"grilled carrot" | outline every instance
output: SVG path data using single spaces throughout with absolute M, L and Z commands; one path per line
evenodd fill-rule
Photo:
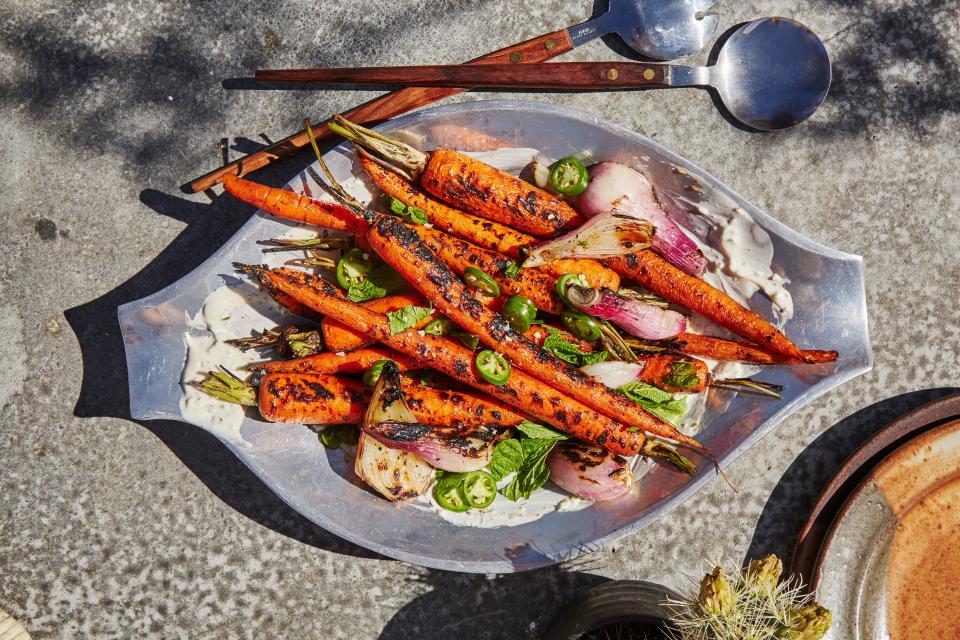
M 733 332 L 771 351 L 799 361 L 807 362 L 807 358 L 796 345 L 772 325 L 741 305 L 724 293 L 702 280 L 684 272 L 651 251 L 641 251 L 627 256 L 605 259 L 605 263 L 624 277 L 631 279 L 663 298 L 681 305 L 702 315 Z
M 519 258 L 521 248 L 536 241 L 531 236 L 519 232 L 505 225 L 465 213 L 429 197 L 396 173 L 383 167 L 367 157 L 361 156 L 360 161 L 363 168 L 371 177 L 381 190 L 407 205 L 418 208 L 424 211 L 435 228 L 489 250 L 498 251 L 514 259 Z
M 383 167 L 366 156 L 361 156 L 360 160 L 363 167 L 384 192 L 406 204 L 425 211 L 434 228 L 488 250 L 498 252 L 512 259 L 519 259 L 523 248 L 538 243 L 535 237 L 517 231 L 505 225 L 480 218 L 452 208 L 427 196 L 398 174 Z M 606 287 L 615 291 L 619 289 L 620 279 L 617 273 L 596 261 L 587 259 L 562 259 L 545 264 L 540 268 L 555 277 L 568 273 L 582 273 L 593 287 Z
M 596 380 L 555 357 L 513 330 L 505 319 L 479 303 L 446 265 L 430 252 L 416 231 L 392 217 L 380 216 L 372 223 L 367 235 L 369 243 L 382 259 L 400 273 L 439 310 L 472 334 L 477 335 L 482 343 L 504 355 L 516 366 L 598 412 L 613 416 L 633 427 L 705 451 L 699 443 L 678 431 L 670 424 L 651 414 L 629 399 L 611 390 Z M 287 291 L 303 302 L 320 310 L 292 292 Z
M 369 337 L 331 318 L 325 318 L 321 323 L 324 342 L 328 350 L 334 352 L 343 352 L 355 350 L 370 344 Z M 425 306 L 426 302 L 418 295 L 410 293 L 405 293 L 377 299 L 362 303 L 366 307 L 379 313 L 385 313 L 397 310 L 408 305 Z M 432 316 L 420 321 L 416 327 L 418 329 L 423 327 L 433 319 Z
M 695 393 L 703 391 L 710 382 L 710 374 L 707 364 L 701 360 L 693 358 L 684 358 L 671 355 L 655 355 L 641 358 L 644 367 L 638 380 L 672 393 Z M 674 367 L 681 362 L 690 367 L 690 372 L 693 377 L 686 386 L 678 386 Z
M 455 341 L 428 335 L 422 336 L 412 328 L 393 335 L 384 316 L 345 300 L 335 286 L 307 274 L 287 269 L 268 270 L 259 268 L 257 274 L 263 285 L 283 290 L 314 309 L 366 333 L 373 339 L 407 355 L 457 380 L 499 399 L 510 406 L 582 440 L 603 446 L 612 452 L 627 456 L 639 453 L 645 442 L 643 433 L 594 410 L 521 371 L 514 371 L 504 385 L 489 384 L 476 371 L 473 353 Z
M 271 422 L 311 424 L 356 424 L 361 421 L 371 395 L 371 389 L 359 380 L 312 373 L 275 373 L 266 374 L 260 383 L 258 395 L 258 407 L 263 418 Z M 489 426 L 512 427 L 523 421 L 524 417 L 502 403 L 477 392 L 440 389 L 425 386 L 414 380 L 403 378 L 401 384 L 408 406 L 418 421 L 425 424 L 462 428 Z
M 438 149 L 428 154 L 395 140 L 354 124 L 336 115 L 328 125 L 330 129 L 360 145 L 402 169 L 413 178 L 419 178 L 420 186 L 434 196 L 482 217 L 495 220 L 540 238 L 552 237 L 561 231 L 579 226 L 584 219 L 564 201 L 514 176 L 461 153 L 448 149 Z
M 681 333 L 666 343 L 666 346 L 674 348 L 681 353 L 723 361 L 734 361 L 762 365 L 809 363 L 826 363 L 836 361 L 838 357 L 837 351 L 802 350 L 803 360 L 794 359 L 767 351 L 751 344 L 691 333 Z
M 274 372 L 267 374 L 260 382 L 258 396 L 258 407 L 263 418 L 272 422 L 290 422 L 306 424 L 355 424 L 361 422 L 365 409 L 365 399 L 369 399 L 369 389 L 360 381 L 319 374 Z
M 283 189 L 273 188 L 229 174 L 229 178 L 225 177 L 223 183 L 225 190 L 244 202 L 255 206 L 277 217 L 307 224 L 348 232 L 361 233 L 366 229 L 366 223 L 341 205 L 317 200 Z
M 294 373 L 313 373 L 330 375 L 335 374 L 350 374 L 361 373 L 377 362 L 386 359 L 393 360 L 401 371 L 405 371 L 417 368 L 417 362 L 404 355 L 382 347 L 367 347 L 341 354 L 332 352 L 325 352 L 302 358 L 275 361 L 249 366 L 250 370 L 271 373 L 275 372 Z

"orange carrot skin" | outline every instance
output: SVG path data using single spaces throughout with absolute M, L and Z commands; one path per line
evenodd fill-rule
M 381 216 L 371 226 L 367 236 L 371 246 L 384 260 L 400 273 L 438 309 L 467 331 L 478 336 L 482 343 L 504 355 L 513 365 L 591 408 L 649 433 L 672 439 L 702 450 L 701 444 L 676 430 L 673 426 L 648 412 L 636 403 L 542 349 L 512 329 L 505 319 L 482 305 L 422 241 L 417 231 L 388 216 Z
M 555 278 L 539 269 L 523 269 L 513 278 L 506 276 L 504 272 L 513 262 L 506 255 L 484 249 L 434 229 L 416 227 L 415 231 L 423 241 L 424 245 L 461 277 L 466 268 L 472 266 L 485 272 L 496 280 L 502 292 L 507 295 L 520 294 L 531 300 L 538 309 L 555 314 L 561 313 L 563 304 L 556 292 Z
M 605 263 L 624 277 L 633 280 L 663 298 L 681 305 L 702 315 L 733 332 L 771 351 L 799 361 L 807 361 L 797 346 L 771 324 L 744 307 L 724 293 L 702 280 L 686 273 L 649 250 L 620 257 L 606 259 Z
M 429 193 L 440 199 L 487 219 L 498 221 L 516 229 L 540 238 L 551 237 L 564 230 L 579 226 L 584 219 L 565 202 L 544 191 L 509 174 L 468 156 L 449 149 L 437 149 L 431 153 L 427 166 L 419 178 L 419 184 Z
M 380 360 L 393 360 L 401 371 L 405 371 L 419 367 L 416 361 L 404 355 L 382 347 L 367 347 L 341 354 L 333 352 L 325 352 L 297 359 L 275 361 L 249 367 L 248 368 L 269 373 L 274 372 L 297 373 L 311 373 L 331 375 L 336 374 L 355 374 L 362 373 Z
M 582 274 L 586 279 L 590 287 L 597 288 L 605 287 L 613 291 L 618 291 L 621 283 L 620 276 L 615 271 L 604 266 L 595 260 L 587 259 L 577 259 L 569 258 L 556 260 L 543 264 L 539 269 L 557 278 L 565 274 Z
M 423 210 L 427 215 L 431 224 L 436 228 L 486 249 L 498 251 L 514 259 L 519 257 L 521 248 L 536 241 L 530 236 L 517 231 L 505 225 L 466 213 L 453 208 L 426 195 L 398 174 L 383 167 L 365 156 L 361 156 L 360 161 L 362 166 L 382 191 L 408 205 Z
M 371 395 L 371 389 L 359 380 L 307 373 L 270 373 L 262 379 L 259 395 L 259 408 L 264 419 L 273 422 L 294 422 L 302 424 L 358 424 L 362 419 Z M 417 381 L 404 378 L 401 385 L 409 407 L 417 420 L 425 424 L 456 427 L 464 429 L 488 426 L 512 427 L 523 421 L 524 417 L 504 404 L 475 392 L 438 389 L 422 385 Z
M 835 361 L 839 358 L 837 351 L 803 350 L 804 361 L 769 352 L 753 345 L 704 335 L 688 333 L 682 333 L 671 339 L 677 343 L 678 349 L 681 353 L 723 361 L 733 361 L 761 365 L 796 364 L 805 362 L 810 363 L 826 363 Z
M 391 334 L 386 319 L 381 315 L 345 300 L 336 288 L 329 283 L 290 269 L 278 269 L 258 274 L 262 283 L 282 290 L 315 309 L 367 333 L 371 338 L 416 359 L 420 362 L 497 399 L 520 411 L 587 442 L 601 445 L 614 453 L 627 456 L 638 454 L 645 440 L 643 433 L 593 410 L 519 370 L 514 370 L 505 384 L 498 386 L 486 382 L 476 370 L 473 353 L 454 340 L 427 335 L 421 336 L 413 328 L 397 334 Z
M 259 386 L 258 399 L 259 410 L 264 419 L 273 422 L 289 422 L 305 424 L 355 424 L 361 422 L 365 409 L 364 399 L 369 397 L 369 391 L 360 380 L 341 379 L 319 374 L 274 372 L 264 376 Z
M 324 344 L 328 350 L 334 352 L 351 351 L 368 345 L 372 343 L 367 336 L 331 318 L 324 318 L 321 325 Z M 385 313 L 397 310 L 408 305 L 425 306 L 426 303 L 422 297 L 413 293 L 403 293 L 360 303 L 366 307 L 379 313 Z M 418 329 L 433 320 L 433 315 L 417 324 Z
M 362 233 L 366 228 L 366 222 L 360 219 L 342 205 L 315 200 L 288 190 L 270 187 L 229 174 L 229 178 L 224 178 L 223 183 L 225 190 L 241 200 L 278 217 L 307 224 L 354 233 Z
M 706 363 L 698 359 L 680 357 L 673 355 L 657 355 L 640 358 L 644 364 L 639 380 L 663 390 L 673 393 L 697 393 L 705 390 L 710 374 Z M 678 387 L 669 383 L 674 364 L 680 362 L 690 363 L 694 366 L 698 381 L 690 387 Z

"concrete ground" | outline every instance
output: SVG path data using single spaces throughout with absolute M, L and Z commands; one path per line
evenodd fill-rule
M 875 369 L 797 412 L 727 471 L 739 494 L 717 479 L 666 520 L 568 565 L 510 576 L 464 575 L 427 570 L 372 555 L 310 524 L 274 497 L 213 438 L 197 428 L 170 422 L 134 423 L 128 418 L 125 367 L 115 312 L 117 305 L 149 294 L 188 273 L 244 222 L 252 210 L 215 194 L 183 195 L 178 186 L 187 179 L 295 129 L 305 114 L 319 119 L 366 99 L 371 93 L 228 90 L 221 83 L 261 67 L 457 62 L 494 48 L 563 27 L 589 14 L 588 2 L 487 0 L 415 2 L 233 2 L 0 0 L 0 165 L 3 169 L 0 274 L 0 607 L 21 620 L 36 638 L 225 637 L 342 638 L 534 638 L 558 607 L 580 590 L 609 578 L 646 578 L 679 586 L 708 559 L 775 551 L 787 556 L 811 501 L 844 456 L 892 416 L 957 386 L 960 238 L 958 180 L 960 113 L 960 5 L 950 0 L 764 0 L 722 4 L 722 30 L 750 18 L 779 14 L 800 19 L 825 39 L 834 61 L 835 85 L 823 109 L 806 125 L 775 134 L 747 134 L 718 117 L 708 96 L 692 91 L 615 94 L 538 94 L 526 97 L 579 108 L 644 133 L 708 170 L 786 224 L 827 245 L 865 256 Z M 262 173 L 258 178 L 280 185 L 308 160 L 305 156 Z M 614 58 L 605 44 L 597 41 L 566 57 L 573 60 Z

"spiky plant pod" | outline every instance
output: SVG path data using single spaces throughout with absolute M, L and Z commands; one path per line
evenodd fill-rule
M 691 588 L 681 599 L 668 601 L 675 630 L 670 632 L 673 640 L 818 640 L 825 635 L 831 624 L 831 613 L 804 594 L 801 583 L 791 577 L 779 582 L 783 564 L 774 554 L 760 560 L 752 561 L 745 569 L 735 568 L 727 575 L 719 565 L 705 576 L 698 586 Z

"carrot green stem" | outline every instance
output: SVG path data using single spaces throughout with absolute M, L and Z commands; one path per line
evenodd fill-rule
M 264 248 L 263 253 L 311 249 L 328 250 L 353 248 L 353 239 L 350 237 L 316 237 L 318 238 L 292 239 L 277 238 L 264 241 L 263 244 L 274 244 L 275 246 Z
M 199 387 L 208 394 L 222 400 L 247 406 L 257 406 L 256 391 L 254 386 L 242 380 L 223 366 L 220 371 L 209 371 L 207 379 L 199 383 Z
M 728 390 L 767 396 L 778 399 L 782 399 L 781 391 L 785 388 L 781 385 L 759 381 L 748 378 L 731 378 L 710 381 L 710 386 Z
M 658 459 L 668 463 L 674 466 L 681 471 L 693 475 L 696 471 L 696 465 L 691 461 L 679 453 L 675 448 L 671 446 L 648 437 L 645 441 L 641 450 L 641 454 L 649 457 Z
M 397 140 L 351 122 L 341 116 L 337 115 L 327 125 L 329 129 L 349 140 L 361 146 L 387 162 L 396 170 L 401 170 L 409 179 L 414 180 L 422 173 L 426 166 L 428 159 L 427 154 L 411 146 Z

